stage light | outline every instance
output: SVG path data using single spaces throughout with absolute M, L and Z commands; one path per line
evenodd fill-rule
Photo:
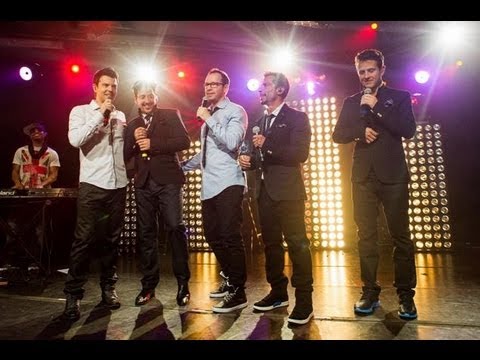
M 177 75 L 178 77 L 183 79 L 183 77 L 184 79 L 186 75 L 184 71 L 178 71 Z
M 31 80 L 33 76 L 32 71 L 29 67 L 25 66 L 22 66 L 19 70 L 19 75 L 23 81 L 29 81 Z
M 457 60 L 455 63 L 456 66 L 459 67 L 463 66 L 463 61 L 461 60 Z
M 307 93 L 311 96 L 315 94 L 315 83 L 312 81 L 307 81 L 306 83 Z
M 80 71 L 80 66 L 77 64 L 72 64 L 70 67 L 70 71 L 74 74 L 78 74 Z
M 423 70 L 422 70 L 415 72 L 415 79 L 419 84 L 423 84 L 427 83 L 430 77 L 430 75 L 427 71 Z
M 378 30 L 378 23 L 375 22 L 371 24 L 370 27 L 372 30 Z
M 302 99 L 298 101 L 292 101 L 291 106 L 301 111 L 306 111 L 310 120 L 312 132 L 312 139 L 309 152 L 310 156 L 303 165 L 305 186 L 308 199 L 305 203 L 306 209 L 305 213 L 307 236 L 314 249 L 329 248 L 341 248 L 345 246 L 344 233 L 344 226 L 341 189 L 342 183 L 339 171 L 333 171 L 339 168 L 338 145 L 330 141 L 331 131 L 336 122 L 336 98 L 332 97 Z M 318 82 L 308 81 L 304 83 L 308 91 L 314 91 Z
M 247 86 L 248 90 L 250 90 L 252 92 L 257 91 L 259 88 L 260 84 L 258 80 L 253 78 L 249 80 L 248 79 Z

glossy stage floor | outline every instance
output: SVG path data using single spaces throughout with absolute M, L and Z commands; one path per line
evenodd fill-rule
M 361 317 L 354 314 L 353 305 L 361 293 L 357 251 L 321 251 L 312 253 L 314 268 L 314 319 L 305 326 L 291 327 L 286 320 L 293 307 L 293 289 L 289 286 L 290 306 L 265 313 L 254 313 L 252 306 L 269 291 L 265 278 L 263 252 L 254 252 L 248 256 L 247 308 L 228 314 L 215 314 L 210 310 L 217 300 L 208 298 L 208 292 L 219 284 L 218 266 L 212 253 L 190 253 L 190 262 L 192 274 L 190 285 L 192 297 L 189 305 L 183 308 L 176 306 L 176 282 L 171 271 L 170 254 L 161 254 L 161 280 L 156 292 L 157 298 L 141 308 L 134 306 L 134 300 L 140 288 L 140 277 L 134 256 L 122 256 L 119 266 L 119 279 L 117 288 L 122 304 L 121 309 L 110 311 L 96 305 L 101 301 L 96 272 L 92 273 L 81 305 L 82 317 L 76 322 L 69 324 L 59 320 L 65 304 L 65 298 L 62 291 L 65 275 L 56 271 L 45 282 L 33 277 L 29 282 L 15 281 L 0 287 L 0 340 L 48 339 L 131 340 L 149 339 L 156 340 L 284 340 L 296 339 L 311 340 L 404 340 L 419 339 L 423 340 L 480 339 L 480 280 L 479 251 L 472 250 L 446 254 L 416 253 L 418 285 L 415 299 L 419 314 L 417 320 L 403 321 L 397 316 L 397 298 L 393 287 L 391 249 L 386 248 L 383 252 L 379 272 L 379 280 L 382 284 L 381 305 L 372 316 Z M 291 265 L 286 254 L 286 274 L 291 275 Z

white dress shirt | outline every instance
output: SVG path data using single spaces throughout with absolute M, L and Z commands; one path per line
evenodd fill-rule
M 99 111 L 100 107 L 94 99 L 88 104 L 76 106 L 70 111 L 68 137 L 71 145 L 79 149 L 80 163 L 80 174 L 79 181 L 88 183 L 104 189 L 113 189 L 122 188 L 126 186 L 128 182 L 125 165 L 123 157 L 124 135 L 124 129 L 126 125 L 126 121 L 125 114 L 119 110 L 115 110 L 111 112 L 107 125 L 104 126 L 104 115 Z

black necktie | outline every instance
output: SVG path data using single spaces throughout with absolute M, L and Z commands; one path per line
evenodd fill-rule
M 153 116 L 153 114 L 149 113 L 151 114 L 146 114 L 144 118 L 145 126 L 145 127 L 148 131 L 148 129 L 151 123 Z
M 206 164 L 206 156 L 207 140 L 209 129 L 208 124 L 205 124 L 206 128 L 205 127 L 204 141 L 203 145 L 202 162 L 202 167 L 205 168 Z M 219 108 L 220 107 L 215 107 L 211 113 L 212 116 Z
M 267 115 L 265 121 L 265 125 L 264 132 L 267 132 L 270 127 L 273 120 L 275 116 L 274 114 L 269 114 L 271 115 Z

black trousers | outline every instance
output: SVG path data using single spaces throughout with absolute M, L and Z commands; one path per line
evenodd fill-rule
M 157 213 L 161 212 L 165 225 L 165 229 L 167 233 L 167 240 L 171 244 L 173 272 L 177 279 L 178 283 L 187 283 L 190 278 L 190 272 L 188 262 L 188 245 L 186 232 L 186 228 L 183 221 L 182 210 L 183 199 L 182 196 L 182 184 L 157 184 L 150 177 L 143 188 L 136 188 L 136 195 L 138 212 L 139 230 L 139 237 L 138 246 L 140 262 L 139 268 L 143 275 L 141 280 L 142 288 L 146 290 L 153 290 L 158 285 L 160 274 L 158 239 L 158 231 L 164 231 L 163 226 L 160 230 L 157 223 Z
M 100 262 L 100 285 L 102 289 L 108 286 L 114 286 L 118 278 L 116 271 L 116 266 L 118 254 L 118 246 L 122 229 L 125 206 L 126 187 L 118 189 L 108 190 L 86 183 L 80 183 L 77 204 L 77 219 L 70 256 L 69 270 L 65 285 L 64 292 L 79 298 L 83 297 L 84 291 L 83 286 L 87 282 L 92 252 L 94 245 L 99 252 Z M 103 230 L 104 237 L 95 236 L 99 227 Z
M 202 201 L 202 213 L 204 233 L 206 240 L 212 249 L 219 263 L 224 274 L 229 277 L 229 283 L 236 287 L 244 288 L 246 280 L 246 259 L 245 248 L 241 230 L 242 219 L 243 217 L 242 206 L 244 186 L 234 185 L 227 188 L 213 198 Z
M 285 251 L 282 245 L 284 239 L 288 246 L 289 256 L 292 262 L 292 276 L 291 278 L 292 286 L 296 288 L 296 296 L 298 300 L 298 294 L 304 294 L 305 301 L 311 302 L 311 295 L 313 287 L 312 262 L 310 248 L 310 243 L 306 235 L 305 223 L 304 219 L 305 213 L 305 205 L 303 200 L 275 201 L 269 195 L 262 180 L 258 202 L 259 212 L 262 234 L 262 238 L 265 248 L 266 271 L 267 279 L 271 286 L 272 292 L 280 296 L 287 295 L 288 278 L 284 275 L 285 257 Z
M 365 288 L 380 292 L 380 286 L 377 281 L 377 271 L 379 259 L 377 224 L 379 201 L 383 204 L 385 214 L 388 227 L 393 240 L 394 282 L 393 286 L 397 288 L 397 294 L 407 294 L 413 296 L 415 293 L 413 289 L 416 285 L 416 273 L 414 255 L 414 246 L 410 237 L 408 211 L 408 200 L 409 196 L 407 183 L 386 184 L 380 182 L 372 171 L 365 182 L 354 182 L 352 190 L 354 209 L 354 218 L 358 228 L 358 245 L 360 258 L 361 276 Z

